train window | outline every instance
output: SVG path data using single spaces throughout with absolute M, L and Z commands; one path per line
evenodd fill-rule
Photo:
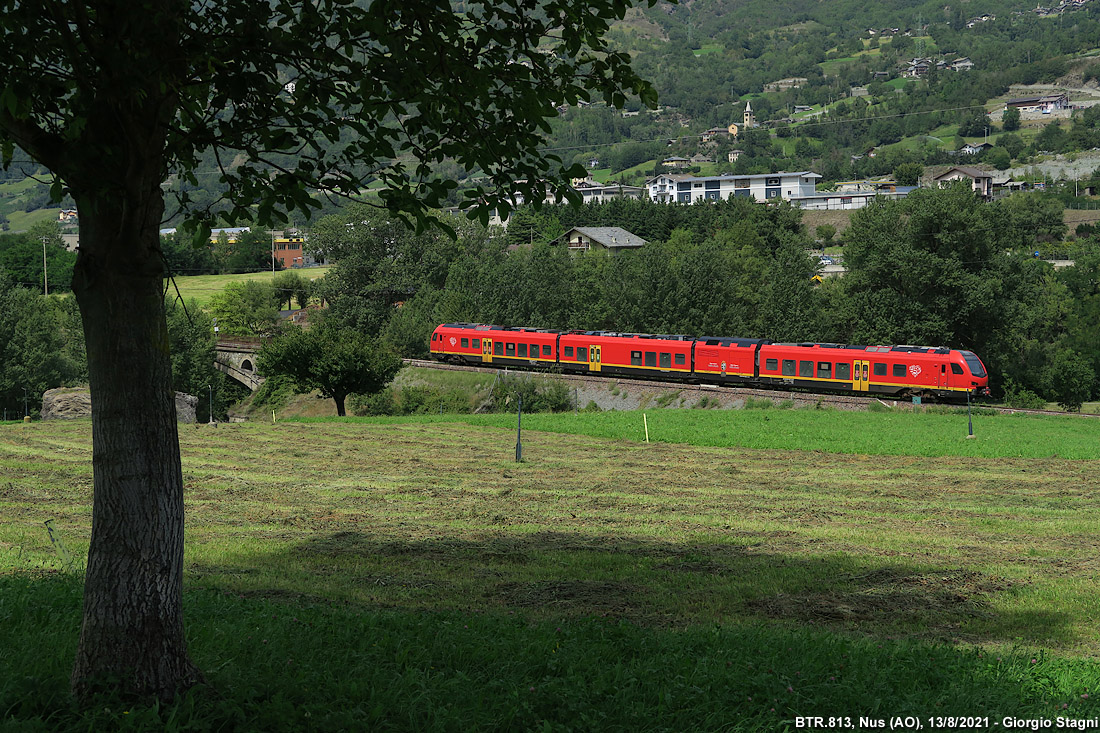
M 642 361 L 642 351 L 631 351 L 631 366 L 641 366 L 643 362 Z
M 819 378 L 832 379 L 832 362 L 819 362 L 817 366 L 817 375 Z
M 574 354 L 574 350 L 572 346 L 564 346 L 564 356 L 568 358 L 573 358 Z
M 686 365 L 686 358 L 684 354 L 676 354 L 674 360 L 676 365 Z
M 516 345 L 513 343 L 505 343 L 505 356 L 515 356 L 516 350 Z
M 778 359 L 766 359 L 765 368 L 769 371 L 778 371 Z
M 576 352 L 578 361 L 588 361 L 588 353 L 587 347 L 577 347 Z
M 502 356 L 504 352 L 503 351 L 503 342 L 498 341 L 493 344 L 494 350 L 494 354 L 498 356 Z
M 472 339 L 472 348 L 476 349 L 480 349 L 481 347 L 480 339 L 474 338 L 476 339 Z
M 959 364 L 952 363 L 951 365 L 952 373 L 957 375 L 961 375 L 964 373 L 962 368 Z
M 671 354 L 662 352 L 659 356 L 659 367 L 663 369 L 667 369 L 671 368 Z
M 434 333 L 433 332 L 432 339 L 430 340 L 435 341 L 439 340 L 439 335 Z
M 469 346 L 469 342 L 468 338 L 461 338 L 461 347 L 464 348 L 468 348 Z
M 550 345 L 544 344 L 542 347 L 542 353 L 543 357 L 552 357 L 552 349 Z
M 987 376 L 984 367 L 976 355 L 968 351 L 962 351 L 960 352 L 971 374 L 976 377 L 981 378 Z
M 899 377 L 904 377 L 906 373 L 906 364 L 898 364 L 896 363 L 892 365 L 892 376 Z
M 644 357 L 644 365 L 649 367 L 653 367 L 657 366 L 657 359 L 656 352 L 652 352 L 646 351 Z
M 782 374 L 785 376 L 794 376 L 796 372 L 795 373 L 796 364 L 795 360 L 784 359 L 782 363 Z
M 873 363 L 873 374 L 877 376 L 885 376 L 887 373 L 887 365 L 884 363 Z
M 814 377 L 814 363 L 811 361 L 799 361 L 799 377 Z
M 524 343 L 520 343 L 518 346 L 518 357 L 527 357 L 528 353 L 528 345 Z
M 836 378 L 846 380 L 851 378 L 851 365 L 847 363 L 837 363 L 836 365 L 835 374 Z

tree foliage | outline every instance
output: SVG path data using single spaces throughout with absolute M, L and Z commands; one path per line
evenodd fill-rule
M 70 290 L 74 265 L 77 257 L 76 253 L 67 251 L 56 224 L 51 221 L 32 226 L 28 231 L 17 234 L 0 234 L 0 272 L 6 272 L 13 282 L 42 291 L 45 286 L 43 271 L 44 264 L 50 292 L 65 292 Z
M 0 409 L 8 409 L 9 416 L 22 415 L 25 394 L 30 409 L 37 410 L 41 405 L 42 394 L 46 390 L 79 381 L 82 376 L 83 362 L 69 345 L 73 341 L 79 342 L 72 332 L 73 322 L 63 300 L 52 295 L 48 298 L 33 290 L 14 284 L 4 271 L 0 271 L 0 313 L 5 314 L 0 320 Z
M 339 417 L 345 415 L 345 401 L 349 394 L 371 395 L 379 391 L 394 377 L 401 366 L 401 360 L 378 339 L 367 336 L 355 330 L 333 327 L 322 323 L 307 330 L 293 328 L 265 343 L 258 356 L 258 371 L 265 376 L 286 376 L 293 379 L 299 391 L 319 390 L 322 396 L 334 399 Z
M 211 298 L 209 309 L 219 329 L 219 333 L 226 336 L 264 336 L 273 334 L 278 330 L 279 320 L 279 296 L 271 283 L 248 280 L 228 283 L 222 291 Z

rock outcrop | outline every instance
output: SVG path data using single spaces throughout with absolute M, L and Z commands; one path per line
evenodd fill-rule
M 41 412 L 41 420 L 86 418 L 91 416 L 91 401 L 89 389 L 85 387 L 51 389 L 44 393 Z M 176 392 L 176 409 L 178 421 L 185 423 L 195 423 L 198 398 L 192 395 Z

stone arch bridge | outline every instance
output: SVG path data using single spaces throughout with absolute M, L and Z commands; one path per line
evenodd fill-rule
M 225 373 L 233 379 L 248 387 L 253 391 L 257 390 L 265 379 L 256 373 L 256 356 L 263 343 L 263 339 L 255 337 L 235 337 L 231 338 L 219 338 L 216 345 L 215 356 L 215 368 Z

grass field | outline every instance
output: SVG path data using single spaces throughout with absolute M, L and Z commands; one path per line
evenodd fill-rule
M 226 285 L 231 282 L 242 282 L 248 280 L 253 280 L 263 282 L 270 282 L 274 275 L 269 271 L 264 272 L 217 275 L 178 276 L 174 279 L 185 302 L 195 299 L 201 306 L 205 307 L 213 296 L 223 291 Z M 320 267 L 291 270 L 306 278 L 315 279 L 323 277 L 331 267 L 325 266 Z M 176 291 L 171 287 L 168 292 L 174 296 Z
M 79 568 L 91 527 L 90 423 L 0 424 L 0 725 L 20 730 L 337 730 L 794 730 L 794 716 L 990 715 L 1096 717 L 1100 710 L 1090 695 L 1100 683 L 1100 581 L 1097 577 L 1100 420 L 977 415 L 974 440 L 966 439 L 966 414 L 896 414 L 769 410 L 649 412 L 650 444 L 645 443 L 640 413 L 524 415 L 523 463 L 514 462 L 514 416 L 180 426 L 188 518 L 185 587 L 191 648 L 217 694 L 200 688 L 169 707 L 131 706 L 110 700 L 85 713 L 72 710 L 64 690 L 79 628 Z M 46 536 L 47 519 L 73 562 L 71 571 Z

